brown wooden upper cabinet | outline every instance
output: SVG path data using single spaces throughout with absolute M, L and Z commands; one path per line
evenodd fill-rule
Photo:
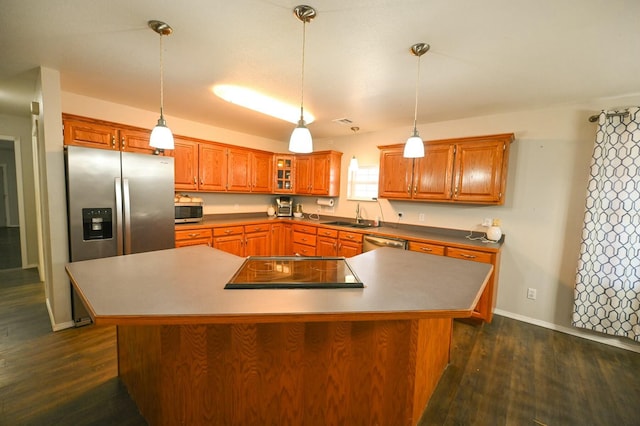
M 174 137 L 175 147 L 173 154 L 175 161 L 175 190 L 205 191 L 216 192 L 241 192 L 270 193 L 272 189 L 273 163 L 273 153 L 251 150 L 178 136 Z
M 270 193 L 272 189 L 273 165 L 273 154 L 240 148 L 230 148 L 228 150 L 228 161 L 227 165 L 228 173 L 227 191 L 232 192 L 241 192 Z
M 175 190 L 204 191 L 225 191 L 227 182 L 227 154 L 225 146 L 211 143 L 200 142 L 200 141 L 180 136 L 174 136 L 175 149 L 173 151 L 175 170 Z
M 67 114 L 63 114 L 64 141 L 64 145 L 74 145 L 101 149 L 153 154 L 156 149 L 149 147 L 150 130 L 99 120 Z
M 309 154 L 295 155 L 295 193 L 302 195 L 310 195 L 339 196 L 340 186 L 340 170 L 342 153 L 335 151 L 320 151 Z
M 504 204 L 508 161 L 510 145 L 514 137 L 512 133 L 493 135 L 433 141 L 425 141 L 425 158 L 409 159 L 403 157 L 403 144 L 380 146 L 379 197 L 388 199 L 481 204 Z
M 286 194 L 293 193 L 295 189 L 294 184 L 295 184 L 294 175 L 295 171 L 294 167 L 295 163 L 295 158 L 293 155 L 279 154 L 274 154 L 274 193 L 284 193 Z

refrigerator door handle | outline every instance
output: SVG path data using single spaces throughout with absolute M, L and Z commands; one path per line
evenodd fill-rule
M 124 177 L 123 182 L 123 201 L 124 223 L 124 254 L 131 254 L 131 209 L 130 200 L 129 179 Z
M 117 255 L 123 255 L 123 215 L 122 192 L 122 182 L 121 178 L 115 178 L 115 185 L 116 217 L 116 237 Z

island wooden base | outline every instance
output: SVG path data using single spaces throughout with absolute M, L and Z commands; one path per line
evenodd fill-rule
M 119 375 L 150 425 L 288 425 L 416 425 L 449 360 L 452 326 L 451 318 L 413 320 L 269 323 L 263 324 L 233 324 L 118 326 Z

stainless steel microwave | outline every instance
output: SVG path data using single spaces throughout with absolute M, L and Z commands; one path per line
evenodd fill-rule
M 203 202 L 175 202 L 175 223 L 195 223 L 203 221 Z

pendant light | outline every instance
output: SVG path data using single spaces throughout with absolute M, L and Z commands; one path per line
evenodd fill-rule
M 430 45 L 423 43 L 418 43 L 411 46 L 410 50 L 412 54 L 418 57 L 418 67 L 416 84 L 415 99 L 414 122 L 414 127 L 412 136 L 406 141 L 404 149 L 403 157 L 408 158 L 419 158 L 424 157 L 424 143 L 417 130 L 418 93 L 420 74 L 420 57 L 430 49 Z
M 301 92 L 300 118 L 297 126 L 293 131 L 290 138 L 289 147 L 289 151 L 296 153 L 309 153 L 313 151 L 312 138 L 309 130 L 306 126 L 304 119 L 303 101 L 304 97 L 304 70 L 306 23 L 310 22 L 316 16 L 316 12 L 313 7 L 305 5 L 299 5 L 294 8 L 293 12 L 297 19 L 303 23 L 302 54 Z
M 350 161 L 348 170 L 351 172 L 357 171 L 359 168 L 359 164 L 357 159 L 355 155 L 353 155 L 351 160 Z M 359 129 L 360 128 L 355 126 L 350 128 L 354 133 L 354 135 L 356 134 Z
M 148 21 L 148 26 L 153 30 L 160 35 L 160 117 L 150 136 L 150 146 L 159 150 L 174 149 L 174 140 L 171 130 L 166 126 L 166 122 L 163 115 L 163 42 L 163 36 L 171 34 L 173 30 L 169 25 L 163 22 L 155 20 Z

